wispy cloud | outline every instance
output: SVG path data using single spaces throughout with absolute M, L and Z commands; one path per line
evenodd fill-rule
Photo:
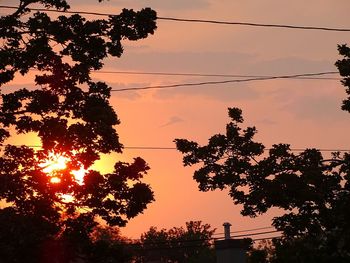
M 166 123 L 160 126 L 161 127 L 165 127 L 176 124 L 177 123 L 185 121 L 181 118 L 177 116 L 172 116 Z
M 84 6 L 86 7 L 87 5 L 92 6 L 92 5 L 101 6 L 105 5 L 129 8 L 133 8 L 137 9 L 145 7 L 150 7 L 157 10 L 192 10 L 197 9 L 195 10 L 206 8 L 210 6 L 210 2 L 207 0 L 190 0 L 192 1 L 184 0 L 169 1 L 159 0 L 139 0 L 135 1 L 121 0 L 114 0 L 106 1 L 106 3 L 102 3 L 98 5 L 95 3 L 98 1 L 88 0 L 74 0 L 74 7 Z

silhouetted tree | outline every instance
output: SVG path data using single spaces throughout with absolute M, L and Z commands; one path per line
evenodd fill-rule
M 299 153 L 294 153 L 288 144 L 277 144 L 267 151 L 264 145 L 254 140 L 254 136 L 257 132 L 255 127 L 240 128 L 243 122 L 242 111 L 237 108 L 229 108 L 229 116 L 232 121 L 226 125 L 226 134 L 218 134 L 211 137 L 207 145 L 201 146 L 195 142 L 184 139 L 175 139 L 177 149 L 184 154 L 183 161 L 185 166 L 201 164 L 200 168 L 194 172 L 194 179 L 198 182 L 200 191 L 205 191 L 228 188 L 234 204 L 243 204 L 242 215 L 254 217 L 267 212 L 270 208 L 275 207 L 283 209 L 286 213 L 273 219 L 273 225 L 279 230 L 283 232 L 283 238 L 276 241 L 276 256 L 273 262 L 350 262 L 350 194 L 350 153 L 333 153 L 331 158 L 324 158 L 319 149 L 308 149 Z M 344 78 L 343 83 L 350 95 L 350 49 L 345 45 L 339 47 L 339 51 L 345 58 L 336 63 L 341 74 Z M 349 97 L 343 104 L 343 110 L 350 111 Z
M 209 224 L 202 224 L 201 221 L 191 221 L 186 223 L 186 228 L 180 227 L 174 227 L 168 230 L 164 229 L 159 230 L 155 227 L 151 227 L 146 233 L 142 234 L 139 251 L 140 255 L 136 261 L 136 262 L 141 263 L 152 261 L 172 263 L 209 263 L 216 262 L 215 257 L 215 252 L 212 247 L 212 236 L 215 231 Z
M 134 245 L 131 240 L 121 235 L 119 228 L 106 226 L 98 226 L 94 228 L 92 234 L 91 232 L 92 249 L 90 250 L 92 262 L 102 262 L 107 263 L 122 262 L 127 263 L 132 261 L 134 257 Z
M 257 245 L 251 247 L 248 252 L 247 255 L 247 263 L 266 263 L 271 261 L 271 259 L 275 252 L 275 248 L 272 241 L 270 239 L 266 240 L 262 240 L 257 243 Z
M 33 248 L 43 244 L 45 240 L 52 240 L 51 246 L 57 246 L 57 237 L 69 241 L 77 247 L 72 250 L 77 254 L 95 225 L 96 216 L 102 219 L 110 225 L 124 226 L 127 220 L 136 216 L 144 210 L 148 204 L 154 200 L 150 186 L 141 181 L 149 168 L 145 161 L 138 156 L 132 163 L 116 162 L 113 172 L 106 174 L 90 169 L 86 174 L 82 183 L 77 181 L 71 172 L 82 167 L 87 169 L 99 159 L 101 154 L 115 152 L 122 153 L 123 146 L 119 141 L 115 126 L 120 123 L 116 113 L 109 103 L 111 89 L 105 82 L 94 82 L 90 76 L 90 71 L 102 69 L 102 60 L 108 56 L 121 56 L 123 52 L 122 41 L 127 39 L 132 41 L 145 38 L 156 29 L 156 12 L 147 7 L 137 12 L 125 9 L 119 14 L 104 19 L 88 20 L 79 14 L 69 15 L 50 16 L 45 12 L 31 10 L 32 6 L 55 10 L 65 11 L 70 8 L 66 0 L 20 0 L 18 8 L 14 13 L 0 17 L 0 83 L 1 89 L 0 122 L 0 143 L 3 148 L 0 159 L 0 199 L 7 207 L 0 210 L 0 250 L 2 262 L 40 262 L 37 257 L 27 257 L 23 251 L 28 250 L 39 252 Z M 54 154 L 60 154 L 69 160 L 66 169 L 55 172 L 54 177 L 60 183 L 53 183 L 50 176 L 44 172 L 40 164 Z M 41 139 L 42 149 L 34 149 L 27 146 L 5 145 L 7 139 L 16 134 L 35 134 Z M 35 88 L 25 88 L 14 90 L 6 86 L 17 74 L 26 75 L 30 70 L 35 70 Z M 65 197 L 70 196 L 70 201 Z M 26 257 L 24 261 L 20 257 Z

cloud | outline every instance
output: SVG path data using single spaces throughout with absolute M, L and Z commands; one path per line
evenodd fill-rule
M 281 109 L 290 112 L 295 115 L 299 119 L 307 119 L 311 120 L 315 122 L 325 122 L 332 123 L 336 121 L 342 121 L 346 118 L 348 114 L 340 109 L 342 103 L 342 99 L 338 98 L 338 96 L 332 96 L 325 94 L 314 94 L 295 98 L 291 101 L 285 104 Z
M 85 6 L 87 5 L 92 6 L 92 5 L 101 6 L 105 5 L 111 7 L 115 7 L 115 6 L 119 7 L 132 8 L 138 9 L 146 7 L 150 7 L 156 10 L 196 10 L 210 7 L 210 2 L 207 0 L 190 0 L 192 1 L 184 0 L 169 1 L 161 0 L 137 0 L 133 1 L 123 0 L 112 0 L 103 2 L 98 5 L 96 0 L 74 0 L 74 6 Z M 73 2 L 71 5 L 73 6 Z
M 169 1 L 159 0 L 138 0 L 140 1 L 135 1 L 141 6 L 149 6 L 155 9 L 183 10 L 194 9 L 199 9 L 206 8 L 210 5 L 209 1 L 203 0 L 190 0 L 192 1 L 184 0 Z M 129 1 L 117 1 L 119 2 L 123 5 L 127 6 L 131 2 Z
M 108 69 L 112 69 L 149 72 L 196 73 L 213 73 L 228 74 L 233 73 L 238 74 L 254 60 L 255 55 L 235 52 L 162 52 L 153 51 L 138 52 L 131 50 L 130 52 L 126 52 L 124 56 L 119 59 L 108 59 L 105 64 Z M 245 83 L 231 83 L 229 84 L 186 87 L 182 87 L 156 91 L 154 96 L 159 99 L 168 99 L 177 96 L 199 96 L 210 97 L 221 101 L 249 99 L 255 98 L 259 95 L 254 88 L 252 88 Z M 193 83 L 205 81 L 216 81 L 232 79 L 234 78 L 213 77 L 197 78 L 197 77 L 159 76 L 150 76 L 150 82 L 157 83 L 152 85 L 163 85 L 181 83 Z
M 198 73 L 242 74 L 253 75 L 280 75 L 329 71 L 334 67 L 332 62 L 324 60 L 313 60 L 296 57 L 284 57 L 268 60 L 259 60 L 259 57 L 254 54 L 250 54 L 235 52 L 222 52 L 218 51 L 206 52 L 161 52 L 146 50 L 142 52 L 131 50 L 118 60 L 107 60 L 105 65 L 109 68 L 117 67 L 121 70 L 148 71 L 160 72 L 187 73 L 191 72 Z M 155 91 L 154 96 L 159 99 L 169 99 L 173 97 L 186 96 L 200 96 L 222 101 L 236 101 L 257 99 L 266 94 L 266 90 L 261 88 L 268 82 L 259 81 L 246 83 L 234 83 L 173 88 Z M 189 78 L 169 77 L 157 78 L 157 85 L 169 85 L 179 83 L 190 83 L 226 80 L 231 78 Z M 272 85 L 271 81 L 268 85 Z
M 223 52 L 217 51 L 205 52 L 207 51 L 199 52 L 194 52 L 180 51 L 176 52 L 172 51 L 149 51 L 141 52 L 125 48 L 125 52 L 120 59 L 112 58 L 105 60 L 105 65 L 109 67 L 115 67 L 123 69 L 150 71 L 196 72 L 221 73 L 226 73 L 239 72 L 242 67 L 244 68 L 255 60 L 254 54 L 241 53 L 237 52 Z
M 161 127 L 165 127 L 181 122 L 185 121 L 184 120 L 177 116 L 172 116 L 166 123 L 160 126 Z
M 255 63 L 251 63 L 249 70 L 251 72 L 255 72 L 261 75 L 271 75 L 271 73 L 275 75 L 291 74 L 306 73 L 310 73 L 328 71 L 336 71 L 333 61 L 321 60 L 315 60 L 307 59 L 299 57 L 280 57 L 280 58 L 268 60 L 261 60 Z
M 266 118 L 262 119 L 258 119 L 257 122 L 258 123 L 268 125 L 277 125 L 278 123 L 276 121 Z

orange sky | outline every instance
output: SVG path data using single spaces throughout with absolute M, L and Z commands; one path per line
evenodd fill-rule
M 259 132 L 257 138 L 268 146 L 274 143 L 291 143 L 293 148 L 317 147 L 322 148 L 350 148 L 348 114 L 340 110 L 341 100 L 345 98 L 345 91 L 337 80 L 275 80 L 271 81 L 172 89 L 160 91 L 115 92 L 111 100 L 122 122 L 117 128 L 124 146 L 149 146 L 174 147 L 173 140 L 177 138 L 186 138 L 205 143 L 208 137 L 223 130 L 227 121 L 227 108 L 237 106 L 242 108 L 246 120 L 245 125 L 255 125 Z M 120 59 L 112 58 L 106 61 L 105 70 L 120 70 L 265 75 L 297 74 L 325 71 L 336 71 L 334 64 L 339 57 L 336 49 L 338 43 L 349 43 L 349 33 L 258 28 L 159 21 L 155 35 L 141 41 L 124 43 L 125 53 Z M 193 169 L 182 167 L 181 154 L 174 150 L 125 150 L 124 155 L 112 155 L 101 162 L 105 172 L 117 160 L 131 161 L 133 157 L 142 156 L 149 164 L 151 169 L 146 180 L 153 188 L 156 200 L 143 214 L 132 220 L 122 231 L 125 235 L 136 238 L 152 225 L 168 228 L 182 225 L 189 220 L 201 220 L 222 231 L 222 222 L 229 221 L 233 225 L 231 230 L 237 230 L 268 226 L 273 213 L 255 219 L 243 218 L 225 191 L 218 191 L 206 193 L 199 192 L 192 178 Z M 166 0 L 136 1 L 114 0 L 106 1 L 101 4 L 92 0 L 75 0 L 72 10 L 118 13 L 122 7 L 139 9 L 148 6 L 156 10 L 159 16 L 168 16 L 236 21 L 350 28 L 348 13 L 350 2 L 346 0 L 329 0 L 289 1 L 267 0 L 263 1 L 229 0 L 181 0 L 176 1 Z M 223 78 L 212 78 L 145 76 L 106 74 L 95 74 L 94 77 L 105 81 L 114 88 L 147 86 L 151 85 L 218 80 Z M 18 88 L 32 85 L 30 78 L 18 78 L 7 88 Z M 37 144 L 32 138 L 16 139 L 16 143 Z M 0 4 L 14 5 L 13 0 L 0 1 Z

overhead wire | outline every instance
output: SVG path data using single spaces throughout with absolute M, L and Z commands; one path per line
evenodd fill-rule
M 176 22 L 204 23 L 209 24 L 225 25 L 244 26 L 256 27 L 277 28 L 289 29 L 308 30 L 333 31 L 334 32 L 350 32 L 350 28 L 336 28 L 332 27 L 304 26 L 284 24 L 257 23 L 236 21 L 222 21 L 218 20 L 198 19 L 182 18 L 157 16 L 157 19 L 160 20 Z M 111 13 L 107 13 L 84 11 L 55 10 L 42 8 L 30 8 L 30 10 L 42 12 L 51 12 L 58 13 L 77 14 L 86 15 L 103 16 L 114 16 L 116 15 Z M 0 5 L 0 8 L 7 9 L 19 9 L 16 6 Z
M 144 246 L 137 249 L 144 250 L 159 250 L 178 249 L 198 248 L 205 247 L 213 247 L 214 244 L 212 243 L 200 244 L 191 245 L 193 244 L 181 244 L 184 241 L 179 240 L 181 241 L 178 241 L 180 244 L 178 244 L 171 246 L 170 245 L 168 242 L 164 242 L 167 246 L 148 246 L 150 245 L 156 245 L 155 243 L 147 244 L 140 244 Z M 250 240 L 253 242 L 265 240 L 278 239 L 284 237 L 280 235 L 278 236 L 268 237 L 260 238 L 256 238 Z M 141 245 L 136 243 L 132 243 L 130 244 L 126 244 L 124 245 L 135 246 Z
M 234 82 L 242 82 L 264 80 L 286 79 L 313 80 L 341 80 L 341 78 L 319 77 L 316 76 L 321 76 L 339 74 L 339 72 L 335 71 L 329 71 L 309 73 L 304 73 L 276 76 L 278 75 L 262 75 L 240 74 L 227 74 L 199 73 L 195 73 L 173 72 L 158 72 L 136 71 L 113 71 L 99 70 L 95 70 L 90 73 L 95 74 L 114 74 L 137 75 L 145 75 L 168 76 L 180 76 L 203 77 L 208 77 L 241 78 L 247 78 L 245 79 L 241 79 L 218 81 L 211 81 L 196 83 L 179 83 L 168 85 L 153 86 L 137 88 L 131 88 L 134 89 L 143 89 L 172 87 L 187 86 L 203 85 L 216 84 L 222 84 Z M 112 89 L 112 91 L 125 91 L 130 89 L 126 88 L 124 89 Z M 33 69 L 31 71 L 37 71 L 39 70 Z
M 257 230 L 261 230 L 275 228 L 271 226 L 265 226 L 267 227 L 262 227 L 250 229 L 242 230 L 235 231 L 231 231 L 230 234 L 240 233 L 249 232 L 255 231 Z M 216 233 L 213 235 L 222 235 L 226 233 L 221 232 L 223 233 Z
M 278 239 L 284 237 L 280 235 L 281 236 L 277 236 L 262 238 L 256 238 L 252 239 L 253 242 L 258 241 L 267 240 L 274 239 Z
M 220 81 L 211 81 L 195 83 L 182 83 L 167 85 L 162 85 L 142 87 L 127 88 L 117 89 L 110 90 L 114 92 L 131 91 L 136 90 L 161 89 L 174 88 L 179 87 L 194 86 L 211 85 L 218 84 L 246 82 L 253 81 L 270 80 L 274 79 L 297 78 L 307 79 L 312 76 L 318 76 L 328 74 L 334 74 L 339 72 L 321 72 L 323 73 L 299 74 L 294 75 L 272 76 L 250 76 L 253 78 L 244 79 L 240 79 Z M 146 72 L 125 72 L 101 71 L 96 73 L 111 73 L 134 74 L 164 75 L 201 76 L 224 76 L 224 74 L 213 74 L 177 73 Z M 70 13 L 75 13 L 95 15 L 109 16 L 114 14 L 99 13 L 95 12 L 77 11 L 70 11 L 56 10 L 37 8 L 33 8 L 30 10 L 39 11 L 49 12 Z M 17 9 L 19 7 L 1 5 L 0 8 Z M 167 20 L 169 19 L 179 21 L 183 19 L 159 17 L 159 19 Z M 225 74 L 225 77 L 234 76 L 234 75 Z M 331 79 L 329 78 L 311 78 L 314 79 Z M 241 75 L 235 75 L 235 77 L 239 77 Z M 191 22 L 196 21 L 196 19 Z M 331 78 L 332 80 L 335 78 Z
M 213 20 L 199 19 L 177 18 L 173 17 L 157 17 L 157 19 L 162 20 L 172 21 L 179 22 L 202 23 L 216 24 L 225 25 L 249 26 L 254 27 L 261 27 L 280 28 L 291 29 L 312 30 L 332 31 L 339 32 L 350 32 L 350 28 L 335 28 L 327 27 L 305 26 L 290 25 L 284 24 L 278 24 L 256 23 L 248 22 L 226 21 Z
M 149 71 L 130 71 L 124 70 L 126 71 L 110 70 L 92 70 L 90 74 L 106 74 L 129 75 L 143 75 L 166 76 L 170 76 L 205 77 L 212 77 L 235 78 L 275 78 L 280 76 L 268 75 L 263 75 L 241 74 L 234 74 L 212 73 L 199 73 L 187 72 L 189 73 L 183 72 L 161 72 L 157 71 L 153 72 Z M 321 80 L 341 80 L 341 78 L 327 77 L 311 77 L 314 76 L 320 76 L 325 75 L 340 74 L 336 71 L 324 71 L 326 72 L 306 73 L 298 73 L 302 76 L 288 75 L 283 76 L 289 76 L 289 78 L 298 79 L 303 79 L 310 80 L 308 79 Z M 29 69 L 32 71 L 40 72 L 39 70 L 35 69 Z
M 123 149 L 134 150 L 177 150 L 177 148 L 175 147 L 168 147 L 148 146 L 124 146 Z M 331 149 L 321 148 L 319 149 L 315 148 L 318 150 L 321 152 L 350 152 L 350 149 L 343 149 L 337 148 Z M 31 148 L 42 148 L 42 146 L 40 145 L 32 145 L 6 144 L 2 144 L 4 145 L 0 145 L 0 149 L 2 147 L 6 147 L 7 145 L 12 146 L 19 147 L 23 146 Z M 311 148 L 312 147 L 309 148 L 290 148 L 289 150 L 293 152 L 301 152 Z M 263 150 L 268 151 L 272 149 L 273 148 L 266 148 Z M 238 233 L 241 231 L 234 231 L 236 232 L 231 232 L 234 233 Z M 244 230 L 240 232 L 246 232 Z M 314 148 L 313 146 L 312 149 Z
M 303 73 L 290 75 L 270 76 L 239 75 L 229 74 L 215 74 L 193 73 L 182 73 L 160 72 L 148 72 L 116 71 L 94 71 L 91 73 L 114 74 L 126 74 L 149 75 L 156 75 L 179 76 L 188 76 L 207 77 L 211 76 L 222 77 L 247 77 L 249 78 L 239 79 L 222 80 L 214 81 L 208 81 L 185 83 L 178 83 L 166 85 L 161 85 L 138 87 L 133 87 L 116 89 L 112 87 L 111 92 L 144 91 L 144 90 L 182 88 L 187 87 L 191 87 L 211 85 L 216 85 L 232 83 L 239 83 L 259 81 L 279 80 L 283 79 L 312 80 L 335 80 L 339 81 L 342 79 L 338 78 L 316 77 L 317 76 L 323 76 L 327 75 L 340 74 L 336 71 L 330 71 L 311 73 Z M 34 68 L 33 71 L 37 71 Z
M 263 75 L 241 74 L 234 74 L 212 73 L 190 72 L 175 72 L 145 71 L 111 70 L 92 70 L 90 74 L 110 74 L 133 75 L 144 75 L 167 76 L 176 76 L 199 77 L 213 77 L 236 78 L 277 78 L 282 76 L 271 75 Z M 284 75 L 281 77 L 285 77 L 299 79 L 307 79 L 328 80 L 341 80 L 341 78 L 323 77 L 316 77 L 321 76 L 339 74 L 339 71 L 324 71 L 322 72 L 313 72 Z M 30 69 L 30 71 L 41 72 L 40 70 L 34 69 Z
M 182 239 L 164 240 L 151 241 L 147 243 L 144 244 L 149 246 L 153 245 L 162 244 L 167 244 L 169 245 L 174 244 L 175 246 L 180 244 L 178 243 L 191 243 L 196 242 L 213 241 L 220 240 L 224 239 L 224 236 L 220 237 L 216 237 L 202 238 Z M 231 238 L 239 238 L 237 237 L 249 238 L 250 236 L 254 236 L 270 234 L 276 233 L 282 231 L 273 230 L 275 231 L 256 232 L 256 233 L 241 235 L 231 236 Z M 135 239 L 132 241 L 137 242 L 143 242 L 139 239 Z
M 255 233 L 249 234 L 245 234 L 230 236 L 233 238 L 243 237 L 247 237 L 259 235 L 270 234 L 280 232 L 282 231 L 274 230 L 272 231 L 267 231 Z
M 139 90 L 160 89 L 164 89 L 180 87 L 211 85 L 230 83 L 234 83 L 256 81 L 260 81 L 278 79 L 294 78 L 303 79 L 313 79 L 334 80 L 338 80 L 338 78 L 315 78 L 312 76 L 317 76 L 329 74 L 335 74 L 339 72 L 321 72 L 323 73 L 299 74 L 293 75 L 271 76 L 248 76 L 247 74 L 248 79 L 239 79 L 219 81 L 210 81 L 194 83 L 181 83 L 166 85 L 159 85 L 153 86 L 139 87 L 116 89 L 110 90 L 113 92 L 134 91 Z M 217 74 L 175 73 L 149 72 L 136 72 L 114 71 L 96 71 L 93 73 L 109 73 L 130 74 L 157 75 L 198 76 L 207 77 L 212 76 L 219 77 L 246 77 L 243 75 Z M 223 22 L 211 20 L 182 19 L 162 17 L 158 17 L 158 19 L 167 20 L 179 21 L 196 22 L 203 22 L 233 24 L 244 24 L 258 26 L 273 26 L 268 24 L 240 23 L 242 22 Z M 31 10 L 37 11 L 66 13 L 79 14 L 99 15 L 104 16 L 113 16 L 113 14 L 101 13 L 96 12 L 57 10 L 38 8 L 32 8 Z M 17 9 L 19 7 L 10 6 L 0 5 L 0 8 Z M 288 24 L 287 28 L 300 28 L 295 26 L 289 26 Z M 305 27 L 311 29 L 316 29 L 313 27 Z M 284 26 L 279 25 L 275 26 L 282 27 Z M 327 30 L 331 30 L 329 27 Z M 322 29 L 327 29 L 325 28 L 319 28 Z M 348 30 L 344 29 L 346 31 Z
M 95 74 L 112 74 L 135 75 L 144 75 L 167 76 L 179 76 L 202 77 L 209 77 L 240 78 L 258 78 L 273 77 L 275 76 L 269 75 L 259 75 L 237 74 L 223 74 L 217 73 L 219 74 L 207 73 L 195 73 L 173 72 L 158 72 L 136 71 L 115 71 L 99 70 L 97 71 L 93 71 L 90 73 Z M 304 79 L 312 79 L 337 80 L 341 80 L 340 78 L 336 78 L 322 77 L 319 78 L 305 77 L 300 76 L 295 78 Z M 331 71 L 327 71 L 329 72 L 309 73 L 304 73 L 307 74 L 315 74 L 314 76 L 326 75 L 333 74 L 339 74 L 339 72 Z
M 159 89 L 165 89 L 183 87 L 199 86 L 208 85 L 226 84 L 231 83 L 239 83 L 257 81 L 263 81 L 281 79 L 291 79 L 309 77 L 325 75 L 334 74 L 339 73 L 333 71 L 331 72 L 306 73 L 290 75 L 271 76 L 263 77 L 257 77 L 241 79 L 235 79 L 215 81 L 191 82 L 193 83 L 180 83 L 165 85 L 160 85 L 140 87 L 135 87 L 116 89 L 111 89 L 111 92 L 115 92 L 136 91 L 144 90 Z
M 216 241 L 224 240 L 224 237 L 220 238 L 197 239 L 176 239 L 172 240 L 154 241 L 143 242 L 139 239 L 130 240 L 134 243 L 125 243 L 124 245 L 133 247 L 142 251 L 153 250 L 157 250 L 180 249 L 197 248 L 206 247 L 213 247 L 214 243 L 210 241 Z M 267 240 L 281 238 L 284 236 L 280 235 L 278 236 L 267 237 L 259 238 L 251 238 L 250 240 L 253 242 L 264 240 Z M 202 243 L 198 244 L 197 242 L 204 242 L 209 241 L 210 242 L 206 243 Z
M 175 147 L 161 147 L 143 146 L 125 146 L 124 149 L 135 150 L 177 150 L 177 148 Z M 325 149 L 319 148 L 321 149 L 315 148 L 318 150 L 321 152 L 350 152 L 350 149 L 339 149 L 341 148 L 335 149 Z M 295 152 L 302 152 L 311 148 L 291 148 L 290 151 Z M 268 151 L 272 149 L 273 148 L 266 148 L 265 151 Z M 234 233 L 238 233 L 237 231 Z M 312 147 L 314 148 L 316 147 Z

